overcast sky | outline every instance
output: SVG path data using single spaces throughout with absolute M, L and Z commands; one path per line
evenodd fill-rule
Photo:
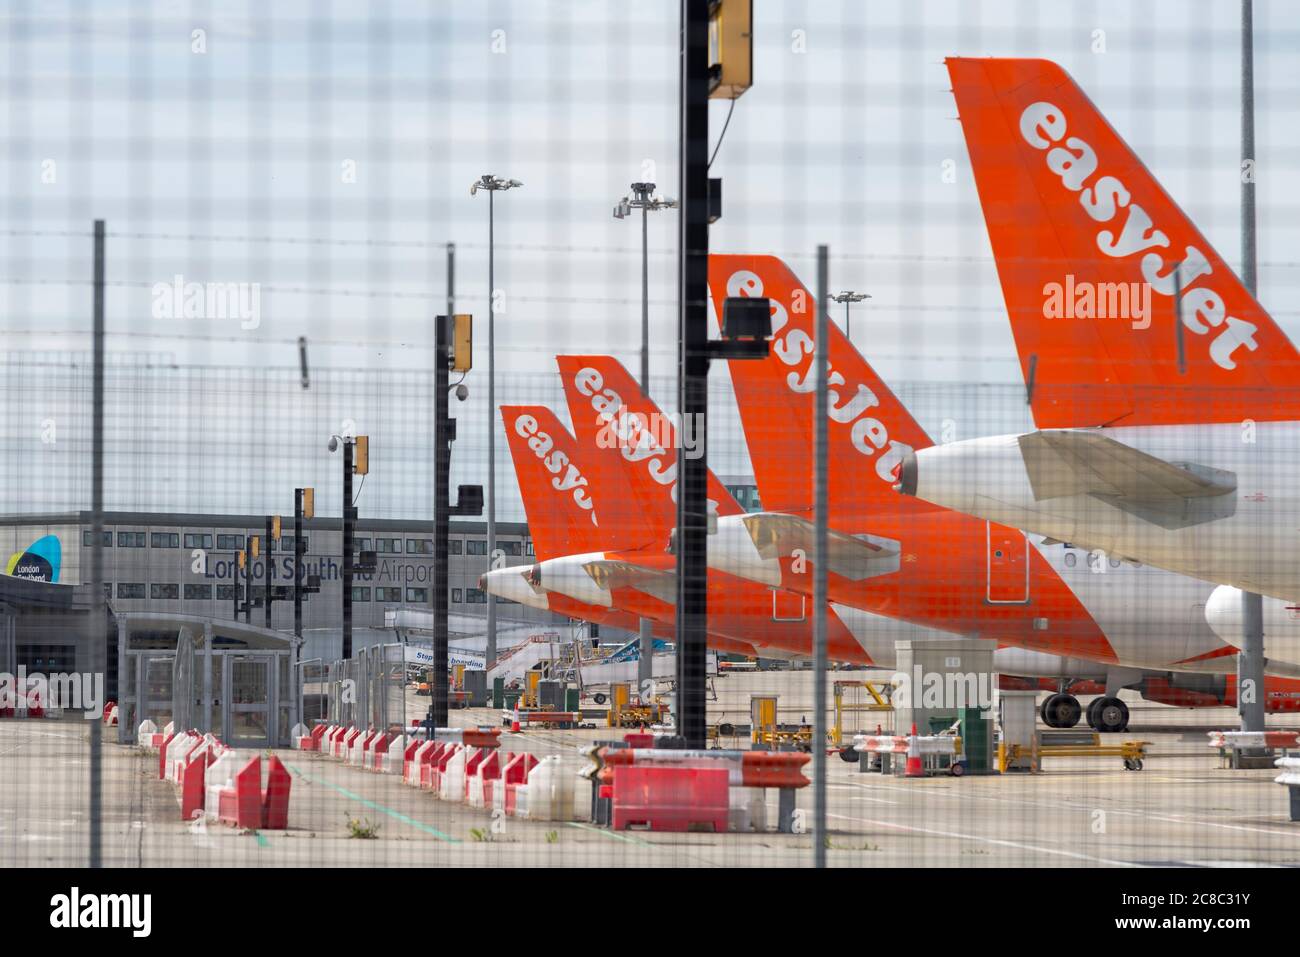
M 445 242 L 457 244 L 457 307 L 479 317 L 470 403 L 459 407 L 466 450 L 482 450 L 486 364 L 487 197 L 467 188 L 484 171 L 524 181 L 497 201 L 498 400 L 547 398 L 555 351 L 611 351 L 635 368 L 639 337 L 639 223 L 613 220 L 610 209 L 632 181 L 650 177 L 676 196 L 677 3 L 666 0 L 444 0 L 440 2 L 13 2 L 0 15 L 0 326 L 8 353 L 88 349 L 91 219 L 108 221 L 108 325 L 113 352 L 166 355 L 180 365 L 295 366 L 297 337 L 308 336 L 312 365 L 372 370 L 381 395 L 384 369 L 427 369 L 431 317 L 445 307 Z M 811 286 L 815 245 L 832 247 L 831 286 L 869 291 L 875 297 L 855 314 L 854 339 L 887 380 L 1018 384 L 1020 376 L 942 58 L 946 55 L 1036 55 L 1061 62 L 1229 261 L 1238 264 L 1239 4 L 1223 2 L 755 1 L 755 85 L 739 100 L 711 172 L 724 180 L 724 218 L 710 231 L 713 250 L 782 253 Z M 1300 161 L 1300 34 L 1290 2 L 1256 2 L 1260 298 L 1293 337 L 1300 333 L 1300 261 L 1294 185 Z M 244 330 L 237 319 L 155 318 L 152 286 L 184 280 L 260 284 L 260 325 Z M 667 389 L 674 368 L 675 212 L 655 213 L 650 232 L 653 368 Z M 711 104 L 711 138 L 717 142 L 728 104 Z M 714 372 L 725 403 L 725 370 Z

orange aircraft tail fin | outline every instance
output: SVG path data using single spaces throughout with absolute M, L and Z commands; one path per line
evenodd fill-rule
M 1140 425 L 1300 418 L 1300 353 L 1067 73 L 1047 60 L 948 58 L 947 65 L 1036 423 L 1040 428 L 1115 425 Z
M 669 534 L 676 525 L 676 491 L 679 451 L 692 455 L 695 431 L 688 424 L 662 413 L 620 362 L 610 356 L 556 356 L 577 439 L 591 470 L 612 488 L 625 490 L 618 498 L 630 509 L 640 506 L 644 545 L 667 547 Z M 743 510 L 711 471 L 708 480 L 709 507 L 720 515 L 738 514 Z
M 783 261 L 773 256 L 710 255 L 709 284 L 717 321 L 727 297 L 767 297 L 771 302 L 773 338 L 770 356 L 761 360 L 735 360 L 728 365 L 764 511 L 808 512 L 813 503 L 812 470 L 814 388 L 813 364 L 815 299 Z M 901 500 L 893 490 L 897 469 L 907 451 L 932 445 L 925 432 L 834 322 L 829 323 L 828 385 L 829 489 L 832 510 L 874 502 L 896 511 Z
M 590 476 L 583 470 L 576 440 L 548 407 L 519 405 L 500 407 L 506 434 L 536 556 L 540 560 L 566 555 L 598 551 L 610 546 L 612 529 L 605 529 L 596 510 L 598 491 L 593 489 Z

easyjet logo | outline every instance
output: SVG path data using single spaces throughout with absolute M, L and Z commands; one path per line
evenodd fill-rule
M 591 367 L 584 367 L 575 374 L 573 383 L 579 394 L 590 399 L 601 428 L 596 441 L 601 448 L 617 448 L 627 462 L 642 463 L 655 483 L 667 488 L 671 501 L 676 502 L 677 456 L 657 436 L 658 428 L 652 426 L 645 416 L 629 410 L 618 390 L 608 385 L 599 371 Z M 707 506 L 711 512 L 716 510 L 718 504 L 710 498 Z M 662 417 L 658 421 L 662 427 Z
M 592 523 L 598 525 L 592 501 L 587 490 L 588 480 L 572 462 L 565 452 L 557 448 L 551 434 L 542 430 L 534 416 L 522 413 L 514 422 L 515 433 L 525 439 L 529 448 L 553 477 L 550 484 L 558 493 L 571 491 L 574 502 L 583 509 L 589 512 Z
M 1185 328 L 1202 337 L 1218 329 L 1209 346 L 1210 359 L 1225 370 L 1237 368 L 1234 354 L 1242 345 L 1252 352 L 1259 347 L 1254 338 L 1257 327 L 1247 321 L 1228 315 L 1224 299 L 1208 283 L 1214 269 L 1196 246 L 1186 246 L 1183 262 L 1169 262 L 1157 249 L 1170 246 L 1168 235 L 1156 228 L 1149 214 L 1135 201 L 1125 183 L 1117 176 L 1103 175 L 1088 183 L 1099 169 L 1099 160 L 1092 146 L 1080 137 L 1066 137 L 1067 123 L 1064 111 L 1052 103 L 1041 101 L 1030 104 L 1021 114 L 1019 128 L 1023 139 L 1037 150 L 1047 150 L 1046 164 L 1068 190 L 1079 193 L 1080 204 L 1091 219 L 1099 223 L 1112 223 L 1124 210 L 1124 221 L 1117 234 L 1114 229 L 1098 229 L 1095 243 L 1105 255 L 1121 259 L 1145 252 L 1140 261 L 1141 276 L 1155 291 L 1170 298 L 1179 292 L 1178 313 Z
M 861 455 L 875 458 L 875 472 L 881 480 L 892 484 L 896 479 L 895 472 L 905 455 L 912 450 L 911 446 L 891 439 L 886 424 L 867 412 L 881 404 L 874 392 L 861 382 L 851 394 L 838 388 L 847 385 L 844 375 L 828 364 L 827 416 L 831 421 L 849 428 L 850 444 Z M 785 304 L 772 297 L 772 354 L 783 364 L 794 369 L 785 376 L 785 383 L 792 392 L 804 394 L 815 390 L 813 363 L 814 339 L 805 329 L 789 325 L 789 313 Z M 762 279 L 750 270 L 738 270 L 728 278 L 726 296 L 754 298 L 765 296 Z M 803 289 L 794 291 L 799 300 L 796 312 L 803 313 L 808 295 Z M 875 454 L 885 449 L 884 455 Z

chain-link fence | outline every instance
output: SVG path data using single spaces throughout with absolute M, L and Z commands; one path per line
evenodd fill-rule
M 0 18 L 0 95 L 7 147 L 0 179 L 0 684 L 0 803 L 0 863 L 128 866 L 776 864 L 1000 865 L 1293 862 L 1297 839 L 1264 777 L 1215 789 L 1202 732 L 1238 726 L 1242 704 L 1265 709 L 1270 729 L 1292 729 L 1300 695 L 1293 558 L 1296 390 L 1300 304 L 1292 237 L 1296 30 L 1286 4 L 1255 4 L 1253 77 L 1243 86 L 1242 6 L 1217 2 L 723 2 L 703 110 L 680 88 L 680 3 L 315 4 L 16 5 Z M 814 754 L 819 800 L 729 781 L 710 798 L 718 838 L 613 832 L 615 780 L 577 777 L 578 753 L 644 729 L 672 738 L 680 705 L 678 604 L 703 593 L 705 642 L 720 660 L 704 709 L 704 761 L 745 763 L 754 743 Z M 927 658 L 920 645 L 962 639 L 992 685 L 976 707 L 872 711 L 904 662 L 952 675 L 963 652 Z M 272 751 L 293 783 L 286 827 L 220 827 L 227 749 L 268 776 Z M 962 733 L 965 758 L 923 761 L 925 772 L 970 771 L 942 788 L 887 775 L 889 759 L 849 748 L 844 729 L 908 732 L 907 714 L 945 749 Z M 451 523 L 439 529 L 436 316 L 473 315 L 449 384 Z M 708 416 L 682 415 L 682 319 L 708 302 Z M 167 736 L 216 767 L 200 832 Z M 469 704 L 464 672 L 486 685 L 490 706 L 455 707 L 434 743 L 415 737 L 434 699 Z M 707 505 L 680 510 L 687 462 L 707 456 Z M 992 754 L 1045 753 L 1042 775 L 996 777 Z M 703 522 L 708 573 L 679 582 L 676 564 Z M 767 357 L 725 360 L 720 349 L 770 333 Z M 817 523 L 819 425 L 826 425 L 826 522 Z M 370 761 L 333 762 L 319 744 L 329 733 Z M 433 635 L 449 637 L 448 674 L 434 674 Z M 1260 627 L 1235 591 L 1263 591 Z M 814 670 L 822 623 L 832 675 Z M 708 237 L 707 283 L 689 268 Z M 1117 773 L 1143 759 L 1161 775 Z

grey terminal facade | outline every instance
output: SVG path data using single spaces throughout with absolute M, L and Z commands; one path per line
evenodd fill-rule
M 216 619 L 232 619 L 236 600 L 250 584 L 235 559 L 250 535 L 265 537 L 265 516 L 127 512 L 104 513 L 103 581 L 108 602 L 114 612 L 178 613 Z M 431 609 L 433 522 L 361 518 L 356 527 L 357 551 L 375 551 L 376 570 L 353 576 L 353 621 L 357 628 L 384 628 L 386 611 L 404 608 Z M 53 570 L 55 583 L 86 585 L 90 577 L 91 515 L 90 511 L 0 517 L 0 549 L 9 563 L 33 551 L 48 556 L 57 541 L 58 564 Z M 342 528 L 338 517 L 304 520 L 304 575 L 320 575 L 320 592 L 303 598 L 303 629 L 337 628 L 341 617 L 342 579 Z M 489 568 L 484 522 L 452 521 L 449 545 L 449 603 L 451 614 L 485 615 L 486 597 L 478 588 L 478 576 Z M 284 518 L 280 539 L 262 545 L 262 556 L 249 561 L 253 600 L 264 598 L 269 560 L 272 587 L 293 585 L 294 551 L 292 516 Z M 533 561 L 533 544 L 523 523 L 498 523 L 498 548 L 506 565 L 527 565 Z M 510 607 L 502 615 L 520 623 L 553 624 L 556 620 L 548 613 L 497 599 Z M 272 628 L 293 631 L 293 602 L 276 600 L 271 605 Z M 265 625 L 265 607 L 253 608 L 252 624 Z

